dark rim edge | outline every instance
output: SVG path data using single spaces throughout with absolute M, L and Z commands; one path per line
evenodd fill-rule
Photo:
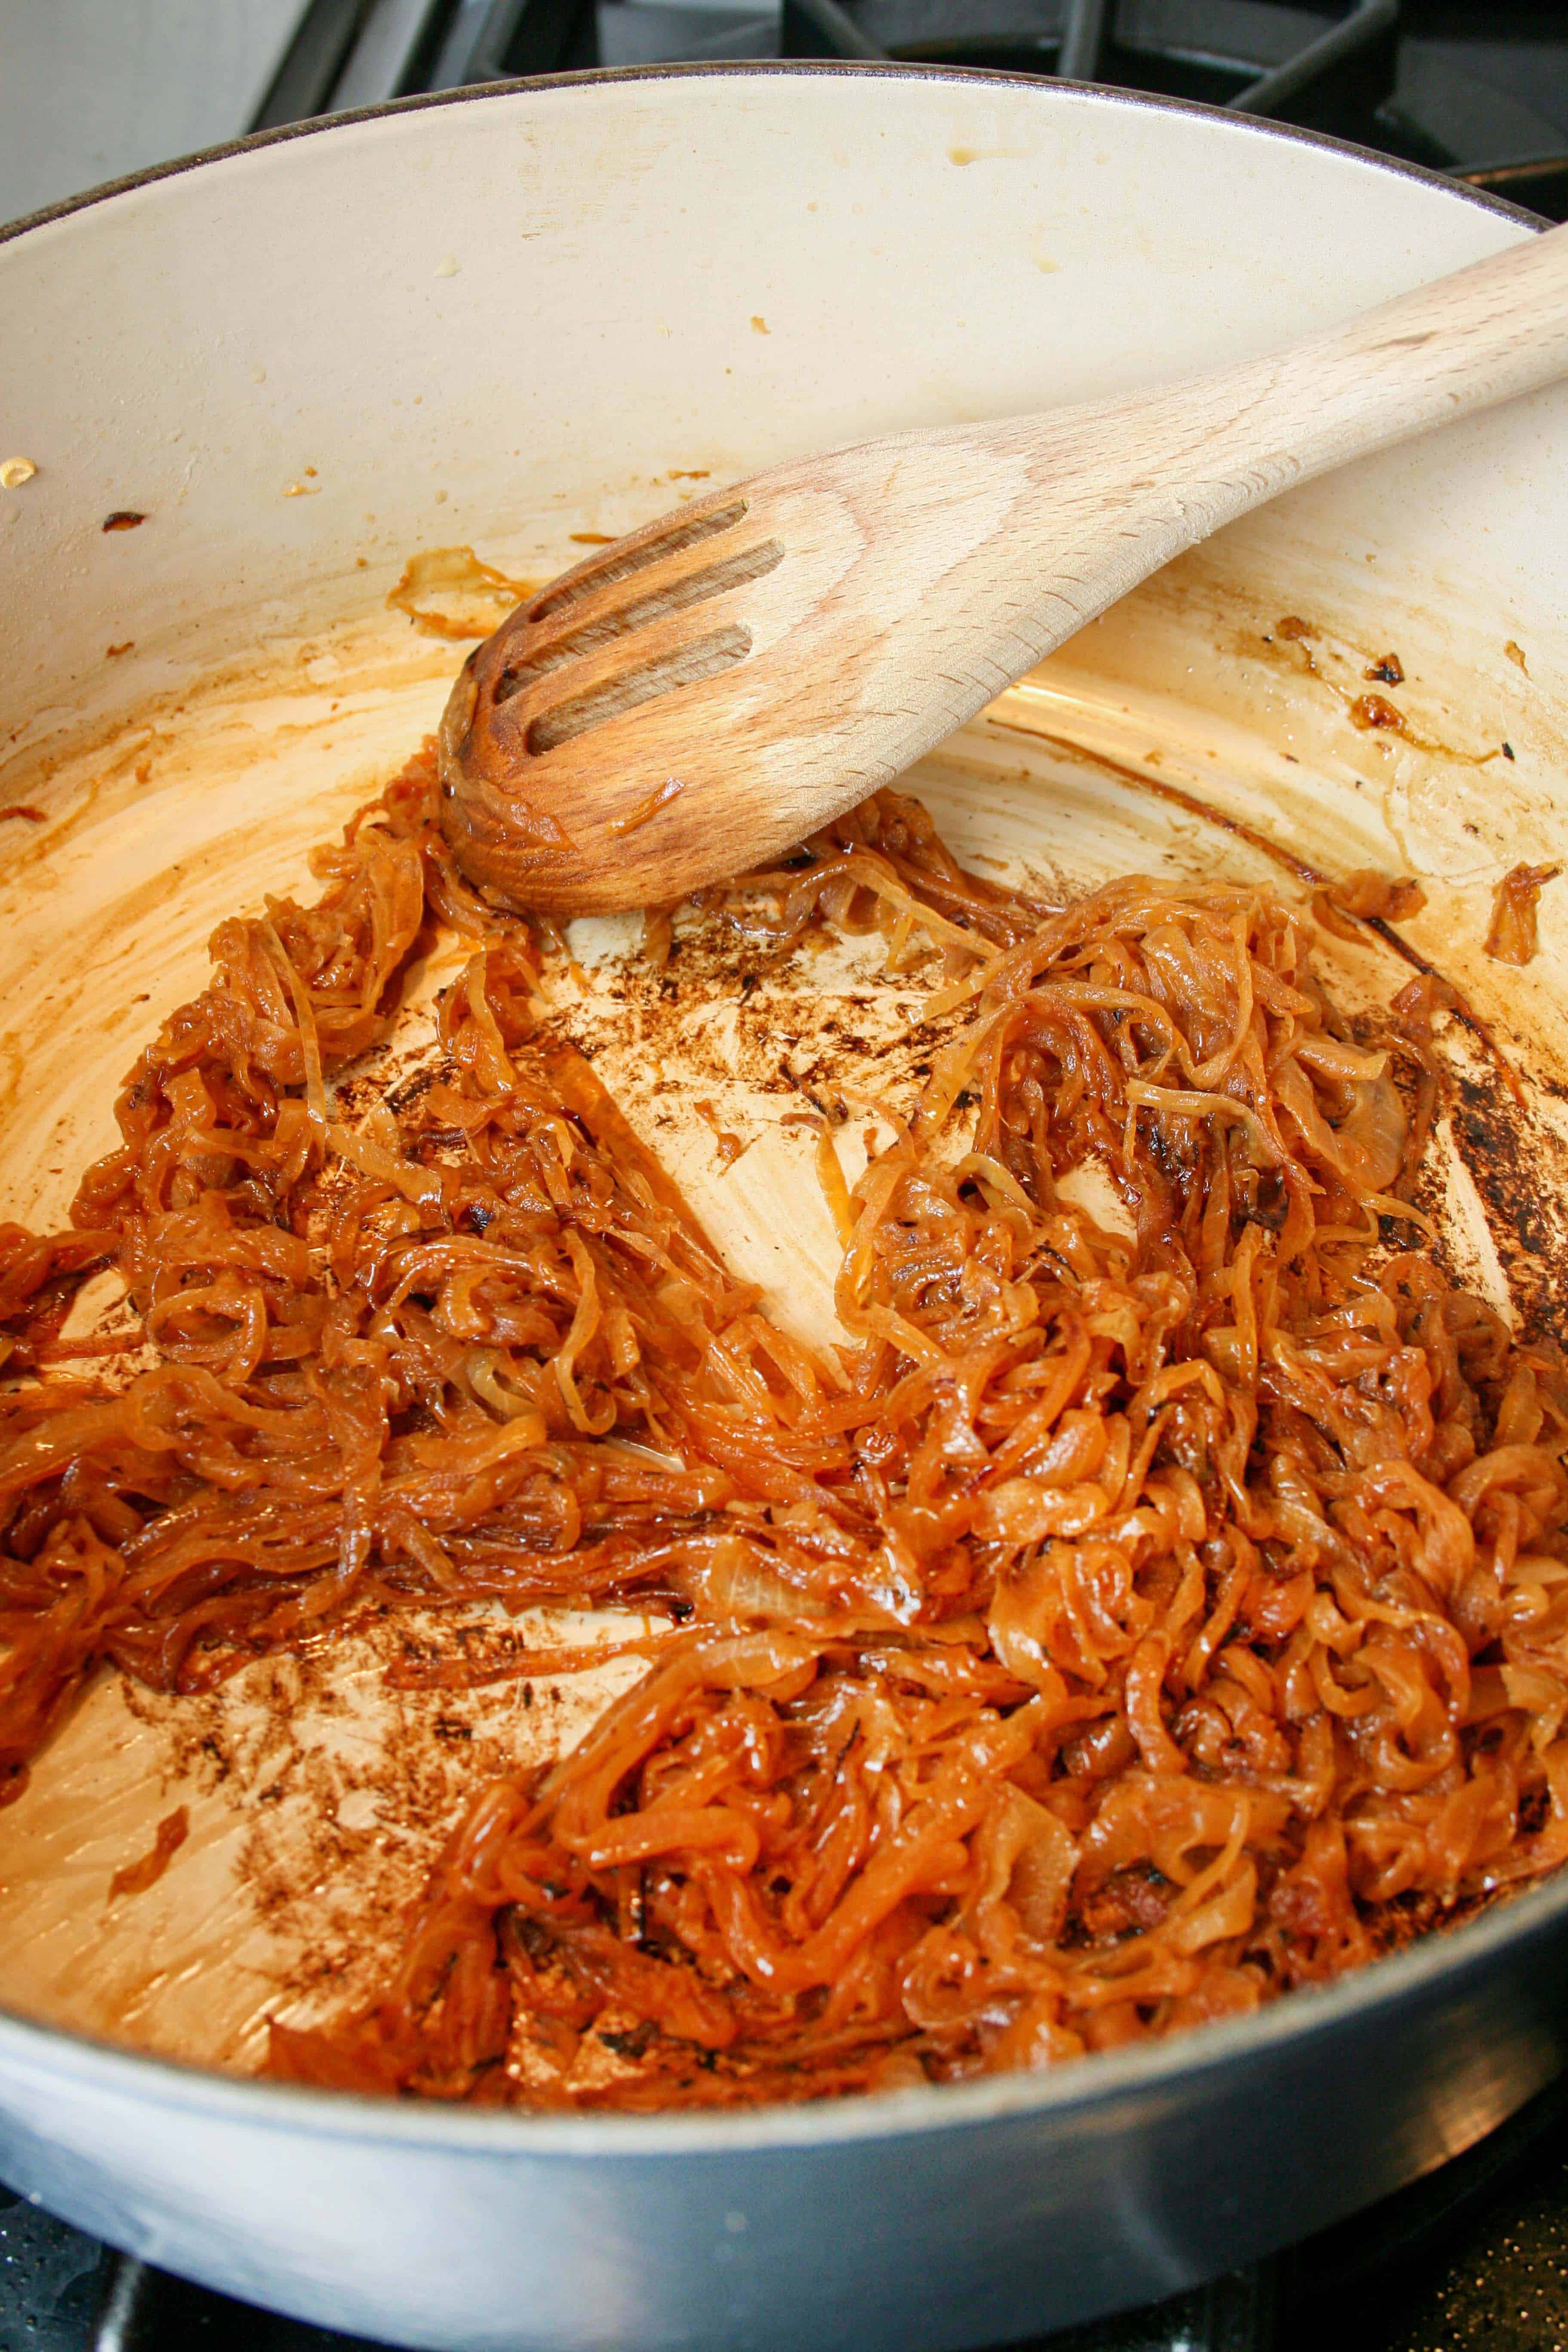
M 408 97 L 260 131 L 123 175 L 0 226 L 0 245 L 140 188 L 216 163 L 351 125 L 447 106 L 465 105 L 518 94 L 667 80 L 862 76 L 891 79 L 991 85 L 1023 89 L 1067 90 L 1101 103 L 1195 116 L 1224 123 L 1236 132 L 1288 140 L 1331 151 L 1392 175 L 1412 179 L 1538 231 L 1552 225 L 1527 208 L 1427 167 L 1388 157 L 1330 134 L 1197 101 L 1047 77 L 890 60 L 738 59 L 605 68 L 514 79 Z

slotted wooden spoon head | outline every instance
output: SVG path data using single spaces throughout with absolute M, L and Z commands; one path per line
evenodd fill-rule
M 1173 556 L 1297 481 L 1568 372 L 1568 230 L 1553 231 L 1287 350 L 1108 404 L 883 438 L 786 466 L 693 504 L 601 551 L 521 607 L 465 665 L 442 722 L 444 823 L 464 871 L 506 900 L 565 916 L 667 903 L 764 862 L 896 776 L 1102 609 Z
M 856 562 L 858 536 L 847 515 L 776 475 L 693 503 L 600 551 L 522 605 L 469 658 L 454 688 L 439 732 L 446 824 L 466 873 L 508 899 L 566 916 L 667 901 L 766 857 L 822 822 L 826 810 L 791 777 L 793 726 L 779 707 L 779 665 L 767 656 L 809 626 L 814 605 Z
M 1073 602 L 1040 591 L 1081 541 L 1082 495 L 1040 496 L 1043 480 L 1079 472 L 1083 411 L 1062 418 L 902 436 L 800 461 L 694 503 L 598 553 L 525 604 L 470 657 L 453 691 L 439 734 L 445 824 L 464 871 L 506 900 L 567 916 L 665 903 L 766 861 L 892 779 L 1185 538 L 1164 530 L 1153 558 L 1125 538 Z

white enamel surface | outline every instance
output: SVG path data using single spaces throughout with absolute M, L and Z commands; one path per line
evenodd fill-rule
M 838 439 L 1105 394 L 1264 348 L 1507 244 L 1521 225 L 1415 179 L 1243 124 L 1035 85 L 768 72 L 552 88 L 394 115 L 264 147 L 122 194 L 0 245 L 0 456 L 30 457 L 37 476 L 0 498 L 0 803 L 37 803 L 49 824 L 0 823 L 0 1216 L 58 1216 L 82 1160 L 108 1145 L 113 1087 L 163 1013 L 201 984 L 211 925 L 269 888 L 307 887 L 302 858 L 433 725 L 462 647 L 417 635 L 382 602 L 413 549 L 465 541 L 521 576 L 545 576 L 582 552 L 572 533 L 615 532 L 712 483 Z M 1509 865 L 1563 852 L 1559 786 L 1568 728 L 1568 396 L 1542 395 L 1293 495 L 1150 583 L 927 766 L 917 782 L 966 854 L 1067 886 L 1123 869 L 1279 876 L 1266 856 L 1141 788 L 1173 783 L 1331 873 L 1365 865 L 1422 875 L 1432 903 L 1405 930 L 1505 1028 L 1531 1082 L 1541 1171 L 1537 1258 L 1563 1243 L 1568 1122 L 1542 1080 L 1568 1074 L 1560 1014 L 1568 914 L 1547 891 L 1537 964 L 1507 973 L 1479 952 L 1492 886 Z M 0 1825 L 0 2004 L 234 2066 L 255 2063 L 262 2021 L 315 1935 L 363 1971 L 374 1956 L 363 1923 L 412 1885 L 434 1830 L 379 1843 L 359 1751 L 403 1736 L 364 1658 L 344 1668 L 352 1739 L 297 1725 L 311 1761 L 289 1818 L 302 1839 L 336 1819 L 345 1832 L 323 1907 L 261 1921 L 249 1873 L 268 1707 L 289 1713 L 263 1673 L 220 1702 L 254 1769 L 218 1782 L 190 1765 L 177 1710 L 101 1685 Z M 778 1128 L 780 1099 L 737 1042 L 725 1080 L 672 1073 L 750 1147 L 725 1176 L 708 1128 L 652 1097 L 634 1020 L 603 998 L 609 932 L 577 941 L 586 982 L 562 1008 L 731 1255 L 799 1328 L 825 1327 L 833 1255 L 803 1135 Z M 1455 1161 L 1450 1201 L 1470 1276 L 1501 1302 L 1532 1275 Z M 151 1895 L 111 1906 L 107 1880 L 184 1799 L 194 1834 Z M 1357 730 L 1347 715 L 1370 662 L 1397 649 L 1411 740 Z M 474 1702 L 480 1759 L 517 1752 L 516 1711 Z M 1406 975 L 1387 958 L 1347 959 L 1346 992 L 1383 1000 Z M 812 978 L 816 1015 L 866 978 L 824 964 Z M 1311 622 L 1316 676 L 1273 630 L 1285 614 Z M 106 514 L 144 510 L 140 529 L 104 535 Z M 911 991 L 891 991 L 879 1018 L 907 1020 Z
M 6 329 L 5 436 L 40 472 L 0 506 L 8 719 L 28 719 L 102 686 L 95 666 L 135 615 L 141 647 L 171 627 L 229 652 L 245 630 L 298 616 L 301 587 L 323 592 L 354 553 L 391 558 L 417 532 L 471 541 L 529 539 L 564 508 L 610 531 L 647 510 L 671 468 L 726 476 L 843 438 L 1101 395 L 1264 348 L 1494 249 L 1522 232 L 1507 219 L 1423 184 L 1259 129 L 1083 95 L 934 78 L 911 86 L 845 71 L 791 78 L 768 73 L 626 79 L 380 118 L 239 154 L 37 228 L 0 253 Z M 1339 547 L 1375 479 L 1404 522 L 1384 551 L 1398 589 L 1533 583 L 1550 601 L 1568 555 L 1517 541 L 1555 401 L 1310 496 L 1298 522 Z M 142 530 L 103 537 L 103 516 L 123 507 L 149 512 Z

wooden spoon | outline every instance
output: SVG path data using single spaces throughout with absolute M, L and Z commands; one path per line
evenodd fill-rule
M 1183 550 L 1301 480 L 1568 373 L 1568 228 L 1556 229 L 1275 353 L 1119 400 L 994 423 L 909 432 L 780 467 L 695 502 L 599 551 L 519 608 L 464 665 L 439 733 L 444 823 L 464 871 L 502 899 L 565 916 L 665 903 L 766 861 L 889 781 L 1107 606 Z

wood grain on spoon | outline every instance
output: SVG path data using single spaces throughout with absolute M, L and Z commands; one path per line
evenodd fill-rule
M 604 549 L 521 606 L 464 666 L 441 726 L 446 827 L 466 873 L 507 900 L 566 916 L 664 903 L 765 861 L 894 777 L 1115 600 L 1179 552 L 1298 482 L 1568 373 L 1568 229 L 1555 229 L 1280 352 L 1105 404 L 886 437 L 775 468 L 696 502 Z

